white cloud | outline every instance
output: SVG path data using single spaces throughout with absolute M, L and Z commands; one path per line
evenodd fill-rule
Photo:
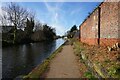
M 72 10 L 70 14 L 70 15 L 74 15 L 80 12 L 81 10 L 82 12 L 81 8 L 77 8 L 79 9 Z
M 2 15 L 2 11 L 1 6 L 2 8 L 2 3 L 0 1 L 0 17 Z M 2 31 L 2 27 L 0 27 L 0 34 Z M 0 20 L 0 24 L 3 24 L 1 22 Z
M 54 17 L 55 19 L 56 22 L 58 18 L 58 13 L 56 12 Z
M 62 15 L 60 15 L 61 11 L 61 7 L 63 3 L 55 3 L 55 5 L 50 5 L 51 3 L 44 2 L 45 5 L 48 11 L 47 15 L 48 14 L 51 14 L 51 18 L 50 19 L 51 23 L 48 24 L 56 29 L 56 33 L 59 35 L 63 35 L 66 29 L 65 28 L 61 23 L 63 19 L 60 19 Z
M 40 20 L 41 23 L 45 24 L 45 21 L 44 20 Z
M 2 11 L 1 6 L 2 8 L 2 3 L 0 1 L 0 15 L 2 15 Z
M 2 11 L 1 6 L 2 8 L 2 3 L 0 1 L 0 18 L 2 15 Z M 0 22 L 0 26 L 2 24 L 1 20 Z M 0 28 L 0 30 L 1 30 L 1 29 Z
M 51 24 L 52 27 L 56 29 L 57 35 L 64 35 L 66 28 L 65 30 L 64 26 L 56 24 Z

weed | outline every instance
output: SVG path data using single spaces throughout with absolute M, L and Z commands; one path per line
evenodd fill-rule
M 88 71 L 84 73 L 84 77 L 89 78 L 91 78 L 88 80 L 96 80 L 95 77 L 96 76 L 92 76 L 94 75 L 90 72 Z
M 120 78 L 120 66 L 112 66 L 114 67 L 110 67 L 108 73 L 109 75 L 115 78 L 118 78 L 116 77 Z

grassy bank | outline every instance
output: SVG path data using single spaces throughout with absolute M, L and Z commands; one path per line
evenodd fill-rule
M 27 75 L 22 78 L 25 80 L 26 80 L 34 78 L 39 79 L 42 74 L 46 71 L 51 61 L 55 56 L 57 54 L 62 51 L 63 47 L 64 46 L 66 42 L 63 44 L 54 52 L 45 60 L 44 61 L 43 63 L 39 65 L 34 69 Z
M 120 56 L 119 51 L 110 51 L 110 53 L 106 47 L 91 46 L 80 42 L 76 40 L 73 40 L 72 45 L 73 43 L 75 53 L 79 60 L 80 64 L 80 68 L 84 68 L 80 70 L 82 71 L 80 72 L 84 72 L 83 73 L 82 77 L 89 78 L 95 78 L 93 77 L 98 78 L 120 78 L 120 59 L 119 61 Z

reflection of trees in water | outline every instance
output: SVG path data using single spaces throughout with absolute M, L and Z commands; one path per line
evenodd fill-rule
M 39 49 L 37 50 L 39 50 L 39 54 L 36 59 L 36 64 L 40 63 L 45 59 L 55 50 L 56 46 L 56 41 L 51 41 L 53 42 L 46 42 L 38 44 L 36 45 L 39 45 Z M 40 46 L 41 45 L 43 46 Z M 38 47 L 37 46 L 37 48 L 38 48 Z
M 26 62 L 25 66 L 26 65 L 27 67 L 29 63 L 30 64 L 33 65 L 34 63 L 34 59 L 35 61 L 34 56 L 34 52 L 32 48 L 32 45 L 31 44 L 27 44 L 26 47 L 26 53 L 25 51 L 26 57 L 25 56 Z
M 47 42 L 43 43 L 47 46 L 44 46 L 45 53 L 52 52 L 56 49 L 56 41 L 54 40 L 55 41 Z
M 24 56 L 25 54 L 24 60 L 24 64 L 22 65 L 26 66 L 24 68 L 26 72 L 30 72 L 30 70 L 37 66 L 39 64 L 46 58 L 51 54 L 49 53 L 52 53 L 55 49 L 56 45 L 56 41 L 51 41 L 53 42 L 49 42 L 37 43 L 33 43 L 25 45 L 27 47 L 23 47 L 25 48 L 24 51 L 25 49 Z
M 33 46 L 29 45 L 18 45 L 20 46 L 15 46 L 4 48 L 2 54 L 3 52 L 3 56 L 2 61 L 3 65 L 2 66 L 3 70 L 2 74 L 3 78 L 7 78 L 10 77 L 12 78 L 18 76 L 16 75 L 21 75 L 27 72 L 27 73 L 34 67 L 30 66 L 34 64 L 34 59 L 32 55 L 33 55 L 32 52 L 31 47 Z
M 3 72 L 3 77 L 15 77 L 21 75 L 27 74 L 34 68 L 39 64 L 43 62 L 42 61 L 48 57 L 49 57 L 50 54 L 59 46 L 61 45 L 58 45 L 58 42 L 62 44 L 61 40 L 56 40 L 56 41 L 37 43 L 24 44 L 24 45 L 15 46 L 4 48 L 3 49 L 3 57 L 4 63 L 3 61 L 4 66 L 2 66 L 3 68 L 4 74 Z
M 22 69 L 20 68 L 23 68 L 23 62 L 22 58 L 23 60 L 22 55 L 20 48 L 22 47 L 17 46 L 13 46 L 11 47 L 3 48 L 2 55 L 3 53 L 2 58 L 2 65 L 3 63 L 2 68 L 3 72 L 2 73 L 3 78 L 10 77 L 10 78 L 15 77 L 17 77 L 13 74 L 18 74 L 22 73 L 20 72 Z M 18 72 L 19 70 L 19 73 Z

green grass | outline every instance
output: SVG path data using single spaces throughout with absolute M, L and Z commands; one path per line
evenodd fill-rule
M 114 78 L 120 78 L 120 66 L 118 65 L 116 66 L 111 66 L 108 71 L 108 74 Z
M 84 77 L 89 78 L 89 80 L 96 80 L 92 73 L 88 71 L 84 73 Z
M 74 40 L 73 45 L 74 45 L 74 49 L 76 56 L 79 56 L 80 58 L 81 54 L 80 53 L 85 50 L 85 49 L 82 44 L 82 42 L 81 44 L 78 40 Z
M 34 70 L 27 75 L 23 77 L 24 79 L 35 78 L 40 78 L 40 75 L 46 70 L 48 65 L 49 65 L 49 60 L 45 60 L 42 64 L 37 66 Z

